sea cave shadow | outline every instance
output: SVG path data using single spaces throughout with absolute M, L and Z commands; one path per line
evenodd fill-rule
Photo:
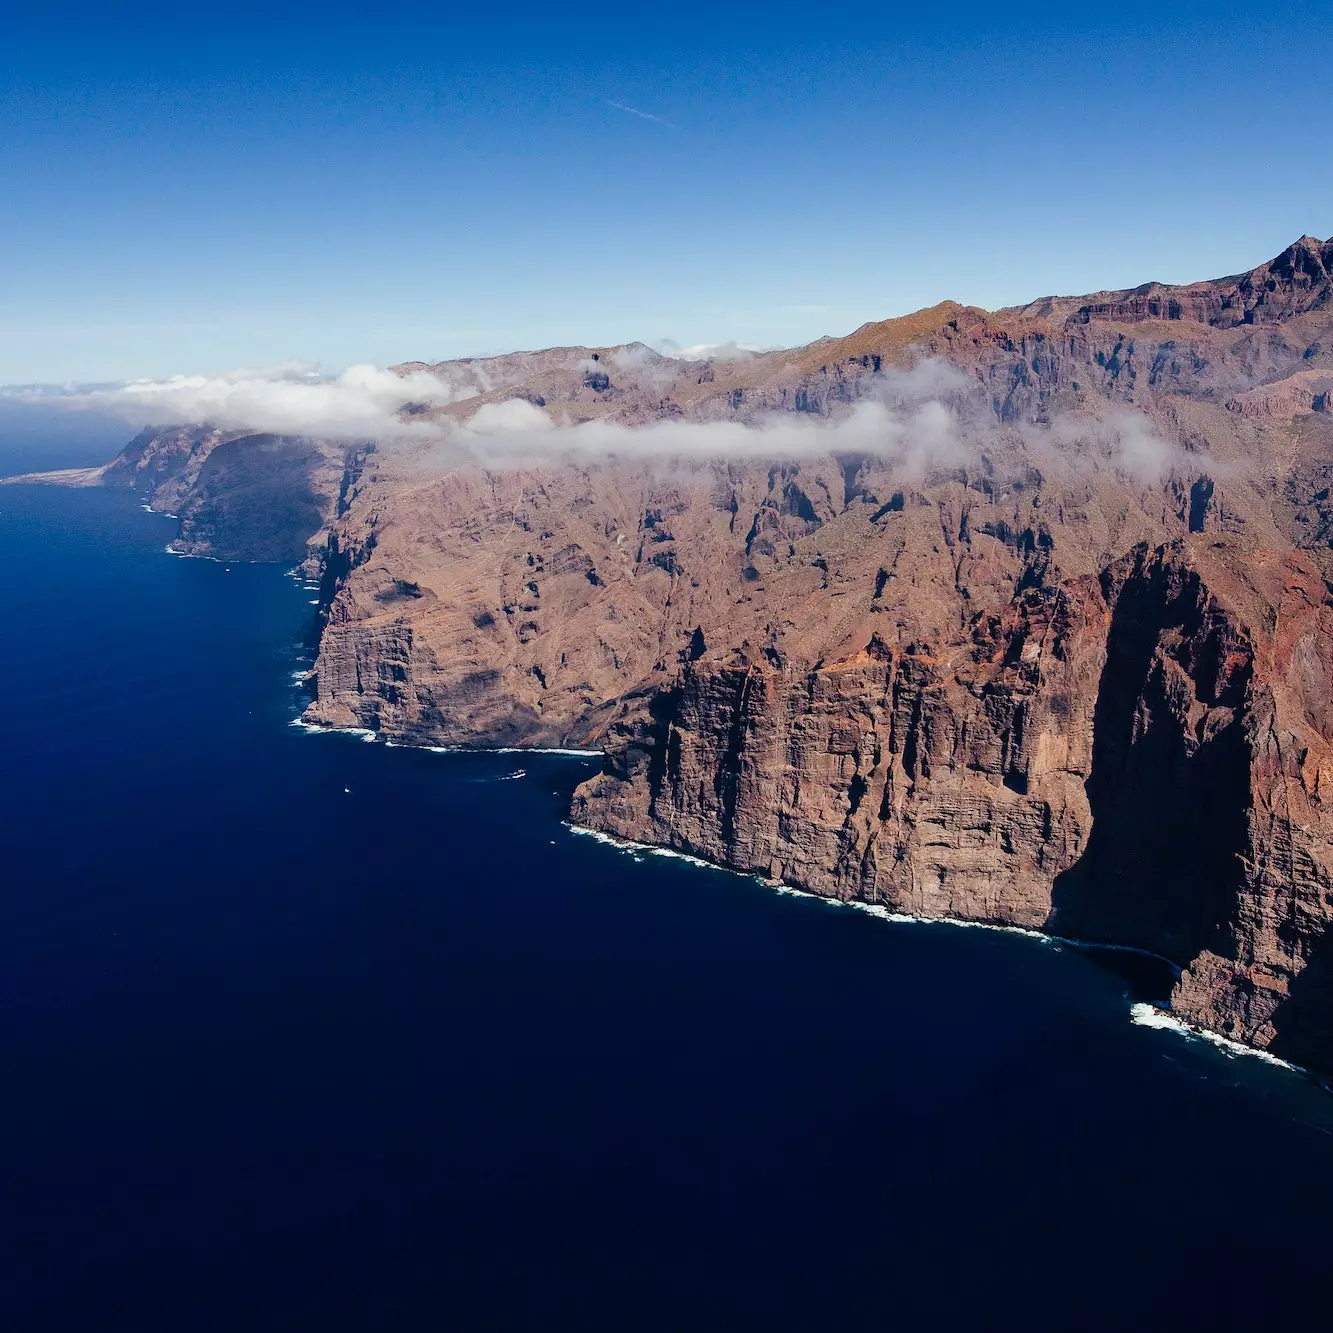
M 1226 952 L 1227 924 L 1234 910 L 1247 838 L 1248 763 L 1240 711 L 1246 682 L 1227 678 L 1218 697 L 1206 697 L 1219 676 L 1208 659 L 1222 650 L 1195 576 L 1179 577 L 1157 565 L 1128 580 L 1115 603 L 1095 710 L 1092 767 L 1085 785 L 1094 823 L 1082 858 L 1056 877 L 1046 930 L 1068 938 L 1141 948 L 1183 965 L 1208 946 Z M 1184 681 L 1197 691 L 1199 703 L 1234 709 L 1232 720 L 1204 740 L 1188 731 Z
M 1130 1002 L 1166 1007 L 1179 974 L 1178 966 L 1164 958 L 1131 948 L 1079 942 L 1071 946 L 1102 970 L 1124 982 Z

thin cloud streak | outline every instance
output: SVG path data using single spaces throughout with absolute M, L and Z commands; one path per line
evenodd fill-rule
M 662 125 L 674 129 L 679 128 L 673 122 L 662 116 L 641 110 L 637 108 L 608 99 L 606 104 L 612 108 L 635 117 Z

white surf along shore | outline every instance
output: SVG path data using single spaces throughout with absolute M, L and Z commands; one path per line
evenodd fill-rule
M 389 748 L 415 749 L 438 754 L 538 754 L 590 758 L 602 758 L 601 750 L 557 747 L 514 746 L 496 747 L 414 745 L 409 742 L 389 738 L 371 729 L 351 727 L 339 727 L 309 722 L 299 715 L 292 719 L 289 725 L 308 734 L 349 735 L 367 743 L 380 743 Z M 308 679 L 309 671 L 292 672 L 293 681 Z
M 833 908 L 851 908 L 893 924 L 908 924 L 991 931 L 1026 937 L 1046 946 L 1065 945 L 1081 949 L 1129 953 L 1167 964 L 1178 975 L 1180 970 L 1172 961 L 1145 949 L 1073 939 L 1018 926 L 948 917 L 929 917 L 893 911 L 878 903 L 830 898 L 774 880 L 727 867 L 692 854 L 622 838 L 570 822 L 564 824 L 571 834 L 588 838 L 639 859 L 649 856 L 679 860 L 698 867 L 751 879 L 780 894 L 812 899 Z M 1134 1025 L 1171 1032 L 1185 1039 L 1205 1041 L 1231 1058 L 1249 1057 L 1324 1084 L 1315 1073 L 1256 1047 L 1245 1045 L 1214 1031 L 1184 1021 L 1163 1007 L 1144 1002 L 1133 1002 L 1128 1015 Z M 370 729 L 333 727 L 310 723 L 298 715 L 289 724 L 308 734 L 345 734 L 367 743 L 381 743 L 391 748 L 414 748 L 440 754 L 541 754 L 586 758 L 601 758 L 600 750 L 556 747 L 513 747 L 416 746 L 390 739 Z M 294 672 L 294 679 L 306 679 L 309 672 Z
M 816 900 L 829 907 L 854 909 L 890 923 L 986 930 L 1026 937 L 1046 946 L 1065 945 L 1079 949 L 1129 953 L 1167 964 L 1178 976 L 1180 969 L 1169 959 L 1137 947 L 1079 940 L 1045 933 L 1030 928 L 949 917 L 931 917 L 895 912 L 880 904 L 831 898 L 757 875 L 749 875 L 687 853 L 619 838 L 601 831 L 567 823 L 566 827 L 576 835 L 587 837 L 635 857 L 654 856 L 678 859 L 706 869 L 745 876 L 781 894 Z M 1288 1062 L 1262 1049 L 1237 1042 L 1217 1032 L 1187 1022 L 1173 1015 L 1170 1010 L 1147 1002 L 1133 1002 L 1128 1013 L 1133 1025 L 1172 1032 L 1182 1038 L 1207 1042 L 1231 1058 L 1248 1057 L 1322 1083 L 1322 1079 L 1304 1067 Z

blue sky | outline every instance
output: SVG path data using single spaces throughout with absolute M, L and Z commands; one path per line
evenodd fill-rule
M 1333 103 L 1333 6 L 1121 4 L 1084 9 L 955 4 L 946 11 L 878 5 L 582 8 L 242 5 L 218 7 L 46 5 L 6 19 L 0 42 L 0 383 L 121 379 L 307 359 L 335 368 L 565 343 L 663 339 L 791 344 L 950 298 L 993 307 L 1047 293 L 1222 275 L 1261 262 L 1304 231 L 1333 235 L 1333 177 L 1326 158 Z

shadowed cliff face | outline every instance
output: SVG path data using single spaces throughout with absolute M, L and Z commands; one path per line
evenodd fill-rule
M 347 488 L 346 471 L 361 460 L 364 451 L 305 438 L 218 430 L 207 426 L 144 431 L 102 472 L 105 484 L 129 484 L 143 492 L 155 509 L 180 516 L 182 532 L 172 546 L 182 553 L 224 559 L 297 563 L 307 556 L 309 543 L 333 515 Z
M 1102 579 L 1113 609 L 1093 720 L 1092 766 L 1086 786 L 1093 824 L 1087 848 L 1076 863 L 1056 878 L 1049 926 L 1057 933 L 1092 940 L 1131 941 L 1173 959 L 1191 958 L 1213 943 L 1234 913 L 1247 836 L 1249 754 L 1241 715 L 1253 669 L 1252 652 L 1234 619 L 1212 601 L 1197 571 L 1145 554 L 1137 555 L 1119 587 L 1120 569 Z
M 325 521 L 328 489 L 336 467 L 320 447 L 308 441 L 263 435 L 242 437 L 222 443 L 209 453 L 190 495 L 180 509 L 182 521 L 189 527 L 189 553 L 232 559 L 238 558 L 293 563 L 305 557 L 308 539 Z
M 1329 1053 L 1333 1048 L 1333 931 L 1325 930 L 1310 946 L 1301 971 L 1291 981 L 1289 995 L 1274 1011 L 1271 1021 L 1273 1033 L 1271 1048 L 1285 1053 L 1294 1061 L 1315 1068 L 1329 1069 Z M 1222 1003 L 1213 1002 L 1207 1011 L 1214 1021 L 1231 1022 L 1235 1032 L 1235 982 L 1227 989 L 1229 978 L 1224 969 Z
M 442 427 L 514 398 L 564 424 L 843 422 L 870 402 L 900 415 L 925 398 L 949 424 L 949 448 L 814 443 L 805 453 L 637 452 L 629 434 L 611 452 L 439 458 L 197 428 L 145 433 L 106 474 L 137 482 L 182 518 L 181 549 L 295 560 L 321 581 L 321 637 L 309 719 L 419 743 L 600 746 L 606 770 L 576 795 L 574 819 L 622 837 L 669 846 L 834 897 L 866 899 L 902 912 L 1018 925 L 1154 950 L 1183 969 L 1172 1002 L 1183 1017 L 1306 1063 L 1333 1069 L 1329 929 L 1333 908 L 1333 758 L 1333 498 L 1333 244 L 1305 238 L 1253 272 L 1211 282 L 1044 300 L 994 313 L 950 303 L 803 347 L 724 364 L 672 362 L 643 347 L 554 349 L 434 368 L 478 391 L 447 406 L 404 405 L 413 420 Z

